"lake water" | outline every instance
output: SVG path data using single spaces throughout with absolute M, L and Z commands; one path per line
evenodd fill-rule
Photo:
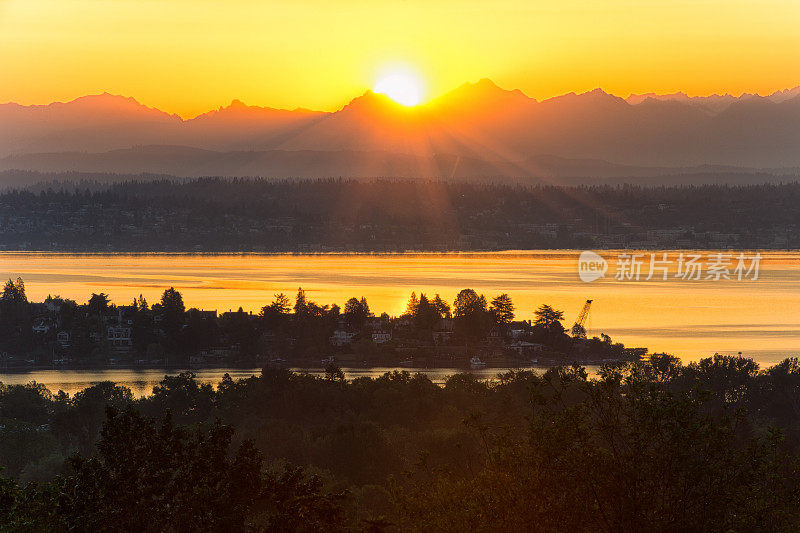
M 180 370 L 150 369 L 133 369 L 115 368 L 96 370 L 37 370 L 28 372 L 0 373 L 0 383 L 5 385 L 26 384 L 32 381 L 44 384 L 54 393 L 60 390 L 72 395 L 81 390 L 103 381 L 111 381 L 129 388 L 137 398 L 152 394 L 153 388 L 167 375 L 177 375 Z M 442 368 L 432 369 L 392 368 L 375 368 L 343 368 L 345 378 L 349 380 L 359 377 L 376 378 L 391 370 L 406 370 L 412 373 L 420 372 L 425 374 L 436 384 L 443 385 L 448 377 L 456 373 L 469 372 L 484 380 L 496 378 L 497 374 L 506 370 L 497 368 L 467 369 Z M 261 373 L 261 368 L 245 369 L 229 369 L 191 369 L 199 383 L 216 387 L 226 372 L 234 379 L 247 378 Z M 322 377 L 325 372 L 321 369 L 292 368 L 296 372 L 304 372 Z M 588 367 L 590 373 L 597 367 Z M 539 368 L 540 373 L 546 369 Z
M 762 251 L 758 279 L 684 280 L 676 277 L 678 252 L 669 252 L 669 280 L 661 280 L 661 273 L 646 281 L 650 251 L 645 253 L 641 279 L 620 281 L 613 277 L 619 267 L 618 252 L 600 252 L 610 262 L 607 277 L 588 283 L 579 280 L 577 262 L 580 251 L 528 251 L 489 253 L 263 255 L 123 254 L 67 254 L 0 252 L 0 277 L 23 277 L 30 301 L 42 301 L 49 293 L 85 302 L 92 292 L 107 292 L 115 304 L 127 304 L 141 293 L 153 304 L 167 286 L 181 290 L 186 306 L 221 311 L 241 308 L 255 313 L 281 291 L 292 297 L 301 286 L 309 298 L 321 304 L 343 304 L 350 296 L 366 297 L 373 312 L 400 315 L 411 292 L 439 293 L 451 303 L 460 288 L 471 287 L 489 297 L 508 291 L 517 307 L 517 319 L 531 319 L 537 307 L 545 302 L 565 312 L 567 327 L 572 324 L 587 299 L 593 300 L 588 326 L 590 336 L 605 333 L 629 346 L 646 346 L 652 351 L 673 353 L 688 361 L 719 353 L 744 353 L 768 366 L 789 355 L 800 355 L 800 252 Z M 706 261 L 717 252 L 697 251 Z

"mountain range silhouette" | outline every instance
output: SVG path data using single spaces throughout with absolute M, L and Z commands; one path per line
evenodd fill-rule
M 563 176 L 603 177 L 628 175 L 649 176 L 692 169 L 776 169 L 793 174 L 800 165 L 800 86 L 766 96 L 755 95 L 690 97 L 682 93 L 662 95 L 636 94 L 623 99 L 598 89 L 580 94 L 571 93 L 538 102 L 518 90 L 504 90 L 488 79 L 465 84 L 421 106 L 407 108 L 369 90 L 335 112 L 250 106 L 235 99 L 230 105 L 187 119 L 143 105 L 134 99 L 106 93 L 81 97 L 69 102 L 40 105 L 0 104 L 0 169 L 134 173 L 145 172 L 189 176 L 209 175 L 282 177 L 373 176 L 424 177 L 523 177 L 556 178 Z

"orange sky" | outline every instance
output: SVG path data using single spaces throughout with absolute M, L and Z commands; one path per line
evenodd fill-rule
M 280 2 L 243 0 L 0 0 L 0 102 L 46 103 L 104 91 L 136 97 L 140 102 L 188 117 L 240 98 L 251 105 L 332 110 L 374 85 L 376 76 L 387 64 L 406 63 L 426 77 L 428 99 L 468 81 L 489 77 L 505 88 L 519 88 L 536 99 L 599 87 L 623 97 L 632 92 L 685 92 L 692 94 L 757 92 L 763 94 L 800 84 L 800 0 L 529 0 L 525 1 L 425 0 L 303 0 Z

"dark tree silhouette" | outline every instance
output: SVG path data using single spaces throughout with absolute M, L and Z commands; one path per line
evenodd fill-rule
M 489 310 L 497 324 L 506 325 L 513 321 L 515 307 L 510 296 L 506 292 L 492 299 Z
M 89 298 L 88 303 L 89 309 L 92 314 L 98 316 L 102 315 L 108 308 L 109 302 L 109 295 L 101 292 L 102 293 L 92 293 L 91 297 Z
M 366 298 L 362 297 L 360 300 L 354 297 L 348 300 L 345 305 L 343 316 L 349 327 L 356 329 L 360 329 L 368 317 L 372 316 Z
M 483 295 L 479 295 L 472 289 L 462 289 L 455 298 L 453 310 L 457 331 L 463 338 L 478 339 L 483 337 L 489 325 L 489 318 L 486 299 Z
M 560 333 L 564 331 L 564 328 L 562 322 L 564 318 L 564 313 L 548 305 L 544 304 L 537 309 L 534 313 L 536 318 L 535 319 L 534 324 L 539 327 L 550 333 Z

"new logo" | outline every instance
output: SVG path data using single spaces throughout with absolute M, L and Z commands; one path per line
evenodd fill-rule
M 592 251 L 584 251 L 579 255 L 578 266 L 579 278 L 584 282 L 591 282 L 603 277 L 607 271 L 608 267 L 607 261 L 600 255 Z

